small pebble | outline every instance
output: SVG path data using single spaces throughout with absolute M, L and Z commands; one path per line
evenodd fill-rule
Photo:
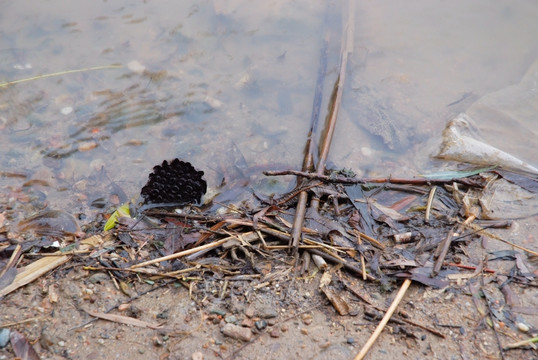
M 517 323 L 517 327 L 520 331 L 524 332 L 528 332 L 530 330 L 529 326 L 523 323 L 519 322 Z
M 68 115 L 72 113 L 73 111 L 73 107 L 69 106 L 65 106 L 67 107 L 64 107 L 60 110 L 61 114 L 66 115 Z
M 10 330 L 7 328 L 3 328 L 1 329 L 0 330 L 0 348 L 1 348 L 5 347 L 8 343 L 10 339 Z
M 311 314 L 303 314 L 301 318 L 302 318 L 303 323 L 306 325 L 310 325 L 312 323 L 313 319 Z
M 210 314 L 216 314 L 224 317 L 226 314 L 226 312 L 222 310 L 218 309 L 212 309 L 211 311 L 210 309 Z
M 121 312 L 128 310 L 131 306 L 131 304 L 127 303 L 123 303 L 125 304 L 121 304 L 118 306 L 118 310 Z
M 194 352 L 191 357 L 192 359 L 193 360 L 202 360 L 204 359 L 203 354 L 204 353 L 197 351 L 199 352 Z
M 87 295 L 92 295 L 94 294 L 93 290 L 88 288 L 84 288 L 83 291 L 84 294 Z
M 94 141 L 81 141 L 78 146 L 78 150 L 82 152 L 91 150 L 97 147 L 99 145 Z
M 226 323 L 234 323 L 234 325 L 237 321 L 237 319 L 234 315 L 230 315 L 230 316 L 225 317 L 225 319 L 224 319 Z
M 211 106 L 212 108 L 217 109 L 223 106 L 223 102 L 215 98 L 209 97 L 211 96 L 206 96 L 204 100 L 207 104 Z
M 272 307 L 266 307 L 259 310 L 258 310 L 257 314 L 260 318 L 264 318 L 266 319 L 270 318 L 274 318 L 278 316 L 278 312 Z
M 254 322 L 253 320 L 249 318 L 245 318 L 241 323 L 240 325 L 243 327 L 247 327 L 250 328 L 254 327 Z
M 303 335 L 308 335 L 308 330 L 305 328 L 301 328 L 300 330 Z
M 233 338 L 249 342 L 252 338 L 253 334 L 250 328 L 246 328 L 236 325 L 229 323 L 228 323 L 223 326 L 221 330 L 224 335 Z
M 270 336 L 273 338 L 279 338 L 280 336 L 280 331 L 279 333 L 278 329 L 272 329 L 270 332 Z
M 130 61 L 127 65 L 128 69 L 138 74 L 142 74 L 146 69 L 146 67 L 136 60 L 132 60 L 134 61 Z
M 248 318 L 252 318 L 254 315 L 254 308 L 251 307 L 247 308 L 244 312 L 245 316 L 250 317 Z
M 362 155 L 364 155 L 366 157 L 371 157 L 373 154 L 373 150 L 371 148 L 367 147 L 362 147 L 361 150 Z
M 257 321 L 256 320 L 255 325 L 258 330 L 262 330 L 266 328 L 267 327 L 267 323 L 266 321 L 262 319 L 262 320 Z

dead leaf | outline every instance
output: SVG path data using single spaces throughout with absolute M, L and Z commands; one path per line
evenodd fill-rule
M 40 357 L 32 346 L 28 341 L 24 335 L 13 329 L 10 334 L 10 339 L 12 347 L 14 352 L 17 357 L 23 360 L 40 360 Z
M 331 288 L 327 286 L 322 286 L 324 287 L 320 287 L 321 290 L 329 300 L 335 309 L 340 315 L 344 316 L 349 314 L 349 310 L 350 310 L 349 306 L 345 300 L 335 291 Z
M 133 292 L 128 283 L 124 282 L 125 281 L 121 281 L 119 282 L 120 288 L 120 290 L 126 295 L 132 298 L 134 296 Z

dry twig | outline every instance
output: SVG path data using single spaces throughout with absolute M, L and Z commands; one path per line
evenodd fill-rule
M 406 279 L 403 284 L 385 315 L 381 321 L 378 325 L 376 329 L 367 342 L 353 360 L 360 360 L 364 358 L 377 339 L 388 322 L 396 309 L 398 305 L 403 298 L 412 281 L 410 279 Z
M 316 173 L 322 175 L 325 170 L 325 165 L 330 148 L 335 128 L 342 97 L 346 75 L 348 56 L 353 52 L 353 42 L 354 24 L 353 17 L 355 16 L 354 7 L 354 2 L 349 0 L 347 12 L 348 16 L 343 31 L 339 74 L 331 97 L 329 113 L 327 122 L 323 132 L 323 136 Z M 290 239 L 290 246 L 294 248 L 296 254 L 306 211 L 306 205 L 308 194 L 304 191 L 300 193 L 292 230 L 292 235 Z M 311 127 L 307 143 L 307 150 L 303 164 L 303 171 L 308 171 L 313 164 L 313 130 L 318 121 L 316 120 Z M 311 207 L 317 209 L 318 204 L 317 200 L 312 200 Z

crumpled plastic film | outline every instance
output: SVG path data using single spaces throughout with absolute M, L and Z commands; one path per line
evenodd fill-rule
M 441 159 L 469 163 L 484 166 L 496 165 L 508 170 L 533 174 L 538 174 L 538 168 L 527 161 L 538 162 L 538 60 L 530 68 L 519 84 L 509 86 L 496 92 L 484 96 L 477 101 L 464 113 L 460 114 L 450 121 L 443 132 L 442 144 L 436 157 Z

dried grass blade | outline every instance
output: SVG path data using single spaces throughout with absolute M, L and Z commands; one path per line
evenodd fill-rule
M 538 252 L 524 247 L 504 239 L 492 233 L 487 231 L 483 228 L 475 224 L 470 223 L 472 224 L 464 224 L 464 226 L 489 237 L 496 240 L 503 242 L 509 245 L 519 249 L 535 256 L 538 256 Z
M 137 319 L 130 317 L 114 314 L 110 314 L 104 313 L 94 312 L 90 310 L 82 309 L 87 313 L 92 316 L 97 318 L 127 325 L 130 325 L 144 328 L 155 329 L 161 329 L 164 327 L 159 324 L 153 324 Z
M 0 83 L 0 88 L 24 82 L 46 78 L 64 75 L 74 73 L 91 71 L 107 69 L 111 69 L 120 68 L 124 66 L 117 64 L 111 64 L 113 65 L 108 65 L 91 67 L 87 68 L 70 70 L 62 71 L 54 73 L 44 74 L 38 75 L 33 77 L 16 80 L 3 83 Z
M 20 272 L 16 276 L 13 282 L 4 288 L 0 290 L 0 297 L 4 296 L 21 287 L 33 281 L 38 278 L 42 275 L 59 266 L 67 262 L 72 256 L 63 255 L 62 256 L 52 257 L 44 257 L 32 263 L 25 267 L 20 269 Z
M 235 236 L 231 236 L 218 240 L 212 243 L 200 246 L 193 248 L 177 253 L 158 258 L 137 264 L 134 265 L 127 269 L 135 269 L 146 266 L 151 265 L 165 261 L 180 258 L 201 251 L 205 250 L 209 250 L 220 246 L 228 241 L 238 238 Z M 253 233 L 257 237 L 256 233 L 251 231 L 241 235 L 245 238 L 247 235 L 252 236 Z

